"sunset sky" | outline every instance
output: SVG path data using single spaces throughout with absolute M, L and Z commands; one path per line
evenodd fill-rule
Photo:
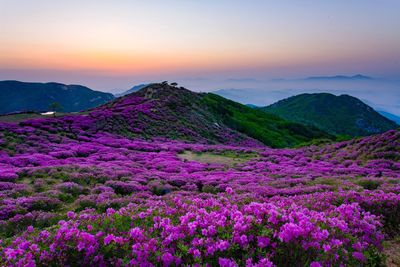
M 67 83 L 81 83 L 96 89 L 111 91 L 145 81 L 174 79 L 180 81 L 195 79 L 218 79 L 241 78 L 267 79 L 280 78 L 297 78 L 311 75 L 362 74 L 393 79 L 400 79 L 400 1 L 378 0 L 298 1 L 206 1 L 166 1 L 78 0 L 59 1 L 49 0 L 0 0 L 0 79 L 15 79 L 27 81 L 57 81 Z

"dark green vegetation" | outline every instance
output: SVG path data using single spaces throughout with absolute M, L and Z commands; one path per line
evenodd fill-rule
M 343 95 L 337 96 L 327 93 L 317 93 L 313 94 L 302 94 L 285 99 L 266 107 L 261 108 L 261 110 L 268 113 L 277 115 L 288 120 L 317 127 L 332 134 L 339 135 L 362 136 L 384 132 L 399 127 L 396 123 L 384 117 L 378 113 L 372 108 L 356 98 L 348 95 Z
M 333 139 L 334 137 L 312 126 L 306 126 L 299 123 L 288 121 L 272 114 L 268 114 L 263 112 L 227 99 L 217 95 L 209 93 L 203 97 L 202 102 L 206 104 L 216 119 L 229 127 L 245 134 L 260 141 L 269 146 L 274 147 L 285 147 L 298 145 L 316 139 Z
M 113 99 L 113 94 L 95 91 L 83 86 L 77 85 L 66 85 L 58 83 L 31 83 L 15 81 L 0 81 L 0 114 L 10 113 L 24 111 L 47 111 L 53 103 L 57 103 L 61 106 L 63 111 L 68 112 L 74 112 L 92 108 L 105 103 Z

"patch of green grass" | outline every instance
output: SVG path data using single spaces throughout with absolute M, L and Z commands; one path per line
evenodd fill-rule
M 0 122 L 3 122 L 16 123 L 24 121 L 30 119 L 44 118 L 53 117 L 53 115 L 41 115 L 40 113 L 28 112 L 26 113 L 22 113 L 6 115 L 1 115 L 0 118 Z M 57 117 L 61 117 L 67 114 L 68 113 L 63 113 L 57 112 L 55 116 Z
M 226 150 L 220 153 L 212 152 L 207 152 L 197 153 L 190 151 L 186 151 L 177 155 L 182 159 L 191 161 L 195 161 L 203 163 L 216 164 L 220 164 L 229 166 L 233 166 L 242 163 L 246 162 L 251 159 L 257 157 L 257 153 L 241 153 L 239 152 Z
M 11 155 L 13 155 L 15 154 L 17 145 L 22 143 L 24 142 L 23 138 L 22 138 L 15 133 L 7 131 L 4 131 L 3 134 L 2 138 L 4 141 L 4 143 L 0 145 L 0 149 L 4 150 L 6 152 Z

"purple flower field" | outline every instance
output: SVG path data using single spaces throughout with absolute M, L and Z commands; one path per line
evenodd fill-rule
M 0 266 L 209 266 L 379 266 L 384 260 L 382 252 L 382 242 L 400 234 L 400 132 L 395 130 L 378 135 L 336 143 L 292 149 L 271 149 L 250 138 L 245 139 L 232 132 L 222 132 L 220 137 L 226 137 L 226 144 L 206 144 L 202 138 L 199 142 L 186 142 L 162 138 L 142 139 L 138 136 L 124 137 L 118 121 L 110 124 L 116 111 L 127 118 L 130 132 L 150 131 L 132 119 L 141 116 L 155 117 L 151 105 L 138 98 L 126 98 L 126 108 L 96 109 L 85 115 L 70 115 L 59 118 L 35 119 L 16 124 L 0 123 Z M 207 157 L 212 160 L 198 161 L 182 156 L 188 154 Z M 212 157 L 224 160 L 214 162 Z

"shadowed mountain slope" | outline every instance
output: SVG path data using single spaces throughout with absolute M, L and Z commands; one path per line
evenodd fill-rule
M 65 112 L 74 112 L 92 108 L 105 103 L 113 99 L 115 97 L 111 94 L 92 90 L 86 87 L 79 85 L 68 85 L 57 83 L 36 83 L 13 81 L 0 81 L 0 114 L 27 111 L 47 111 L 52 103 L 56 102 L 60 104 Z

